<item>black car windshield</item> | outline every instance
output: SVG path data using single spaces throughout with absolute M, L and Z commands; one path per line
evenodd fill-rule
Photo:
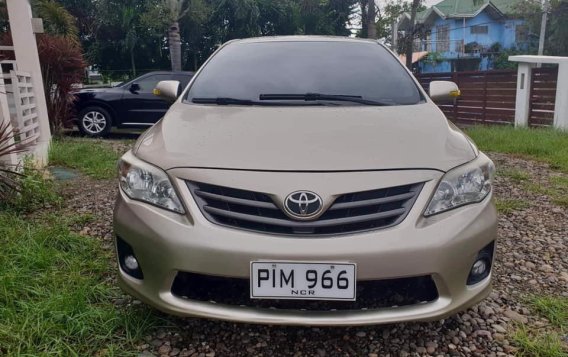
M 349 41 L 269 41 L 265 42 L 245 42 L 229 44 L 216 54 L 204 68 L 192 84 L 186 98 L 188 102 L 204 104 L 233 104 L 240 105 L 271 104 L 298 105 L 317 102 L 333 102 L 337 105 L 407 105 L 419 103 L 423 99 L 415 83 L 399 62 L 382 46 L 371 42 Z M 337 102 L 333 96 L 342 97 Z

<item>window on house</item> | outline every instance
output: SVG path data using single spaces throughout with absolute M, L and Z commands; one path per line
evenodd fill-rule
M 527 42 L 528 40 L 528 26 L 526 25 L 517 25 L 515 29 L 515 39 L 517 43 L 522 42 Z
M 436 27 L 436 33 L 437 37 L 436 44 L 436 51 L 439 52 L 448 52 L 450 47 L 449 40 L 449 29 L 448 25 L 442 25 Z
M 488 34 L 488 26 L 486 25 L 475 25 L 470 28 L 470 33 L 473 34 Z
M 455 52 L 460 53 L 464 53 L 464 42 L 463 40 L 459 40 L 455 42 Z

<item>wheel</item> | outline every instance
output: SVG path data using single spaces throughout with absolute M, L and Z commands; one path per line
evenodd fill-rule
M 110 114 L 104 109 L 100 107 L 87 107 L 80 112 L 78 116 L 78 127 L 82 134 L 92 137 L 103 137 L 108 136 L 111 130 L 112 126 L 112 122 Z

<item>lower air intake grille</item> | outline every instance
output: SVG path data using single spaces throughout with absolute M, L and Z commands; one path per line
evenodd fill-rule
M 246 230 L 278 234 L 311 236 L 318 235 L 342 234 L 384 228 L 396 225 L 402 221 L 410 210 L 424 183 L 405 185 L 360 192 L 350 193 L 339 196 L 335 201 L 318 219 L 311 221 L 299 221 L 289 218 L 273 201 L 268 194 L 197 182 L 187 181 L 188 186 L 201 211 L 210 222 Z
M 178 272 L 171 289 L 173 295 L 192 300 L 211 302 L 219 304 L 271 309 L 321 311 L 371 310 L 412 305 L 431 302 L 438 298 L 438 291 L 431 276 L 424 276 L 382 280 L 357 281 L 356 301 L 329 301 L 307 300 L 259 299 L 250 299 L 249 280 L 235 278 L 217 277 L 185 272 Z

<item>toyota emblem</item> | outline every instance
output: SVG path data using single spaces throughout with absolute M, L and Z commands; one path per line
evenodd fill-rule
M 294 192 L 288 195 L 285 200 L 284 205 L 286 212 L 293 217 L 303 219 L 311 218 L 319 214 L 323 207 L 323 203 L 321 198 L 316 194 L 310 191 L 305 191 L 303 190 Z

